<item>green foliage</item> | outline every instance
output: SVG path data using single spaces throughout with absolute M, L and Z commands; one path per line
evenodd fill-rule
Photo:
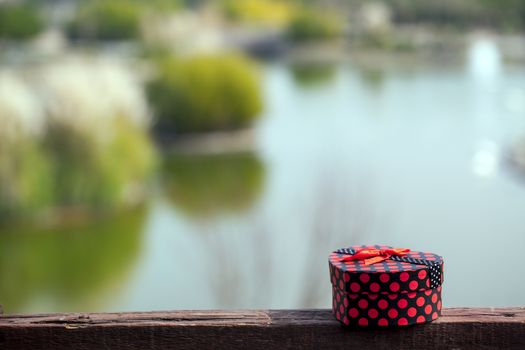
M 113 209 L 127 203 L 134 189 L 141 188 L 145 179 L 153 168 L 155 159 L 153 147 L 146 131 L 133 125 L 124 118 L 115 118 L 114 125 L 105 125 L 104 128 L 111 128 L 114 136 L 107 142 L 101 142 L 97 136 L 89 133 L 83 133 L 61 125 L 53 125 L 49 128 L 46 145 L 50 152 L 53 162 L 54 178 L 56 182 L 54 187 L 56 204 L 60 206 L 81 206 L 92 210 Z
M 175 11 L 179 10 L 185 6 L 186 0 L 151 0 L 145 1 L 139 0 L 135 0 L 135 2 L 139 3 L 143 11 L 161 12 L 171 11 Z
M 94 212 L 116 209 L 141 201 L 144 190 L 144 184 L 156 162 L 155 152 L 147 131 L 134 125 L 123 118 L 116 118 L 114 125 L 104 125 L 104 128 L 111 128 L 113 136 L 103 143 L 96 135 L 80 132 L 63 125 L 50 125 L 43 144 L 31 137 L 22 137 L 9 141 L 5 139 L 0 140 L 0 224 L 26 217 L 32 218 L 42 210 L 72 207 Z
M 151 81 L 148 87 L 149 98 L 161 125 L 172 127 L 179 132 L 197 132 L 238 128 L 248 125 L 258 114 L 261 110 L 262 104 L 259 77 L 253 64 L 245 58 L 235 55 L 218 55 L 214 56 L 199 56 L 187 59 L 164 58 L 158 61 L 157 77 Z
M 56 299 L 48 300 L 55 310 L 66 311 L 88 310 L 101 307 L 95 303 L 101 298 L 96 294 L 116 284 L 115 280 L 121 279 L 136 258 L 139 251 L 146 210 L 140 207 L 117 215 L 96 220 L 90 220 L 88 224 L 71 223 L 67 226 L 42 228 L 29 225 L 24 226 L 2 227 L 0 231 L 0 298 L 7 312 L 24 312 L 27 305 L 41 300 L 42 295 L 52 296 Z
M 264 167 L 255 155 L 246 153 L 238 154 L 210 155 L 173 155 L 167 159 L 164 168 L 164 174 L 168 190 L 168 194 L 174 203 L 185 212 L 191 215 L 210 215 L 217 212 L 242 210 L 251 205 L 262 189 L 264 174 Z
M 282 26 L 288 24 L 296 9 L 295 3 L 284 0 L 245 0 L 241 1 L 235 0 L 223 0 L 221 3 L 223 12 L 227 19 L 238 22 L 245 22 L 255 24 L 265 24 L 277 26 Z
M 500 29 L 525 29 L 525 1 L 521 0 L 464 0 L 460 1 L 452 0 L 385 0 L 393 12 L 394 20 L 398 22 L 412 22 L 433 23 L 458 27 L 465 27 L 482 25 Z
M 306 10 L 298 13 L 292 20 L 287 29 L 287 35 L 292 41 L 299 42 L 332 39 L 342 34 L 343 26 L 341 20 L 336 16 Z
M 44 26 L 44 22 L 35 6 L 27 4 L 0 4 L 0 39 L 2 38 L 16 40 L 22 40 L 32 38 L 42 31 Z
M 128 0 L 113 0 L 109 1 L 101 0 L 86 1 L 81 4 L 75 17 L 67 26 L 67 32 L 69 36 L 74 39 L 103 40 L 119 40 L 134 39 L 139 37 L 141 8 L 137 2 Z
M 506 30 L 511 30 L 518 29 L 525 30 L 525 1 L 521 0 L 479 0 L 486 8 L 485 14 L 486 12 L 488 19 L 488 23 Z
M 51 170 L 47 157 L 34 141 L 28 137 L 23 137 L 15 140 L 9 140 L 5 138 L 0 139 L 0 222 L 4 222 L 8 218 L 19 217 L 37 210 L 44 208 L 52 202 L 52 179 Z
M 41 84 L 36 85 L 34 80 L 22 81 L 14 71 L 0 75 L 0 224 L 21 219 L 38 221 L 42 218 L 53 218 L 65 208 L 76 208 L 89 213 L 119 209 L 142 201 L 146 191 L 147 180 L 156 162 L 155 151 L 149 135 L 149 118 L 142 89 L 130 75 L 118 65 L 104 64 L 70 64 L 64 63 L 48 67 L 40 72 Z M 40 91 L 46 96 L 45 102 L 38 98 Z

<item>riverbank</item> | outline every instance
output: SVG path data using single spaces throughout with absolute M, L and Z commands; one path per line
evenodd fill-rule
M 164 153 L 168 153 L 172 152 L 186 154 L 212 154 L 235 153 L 249 152 L 255 150 L 255 132 L 253 128 L 229 131 L 219 131 L 203 133 L 179 135 L 175 133 L 167 132 L 158 130 L 154 131 L 154 137 L 159 147 Z
M 455 64 L 462 62 L 469 47 L 473 43 L 480 40 L 485 40 L 494 44 L 505 63 L 516 64 L 525 64 L 525 33 L 504 34 L 482 29 L 477 29 L 466 32 L 448 29 L 443 29 L 421 25 L 407 25 L 397 27 L 384 34 L 383 42 L 372 41 L 364 34 L 353 34 L 348 39 L 326 42 L 319 42 L 297 45 L 290 45 L 283 55 L 289 60 L 295 62 L 313 63 L 318 62 L 339 62 L 347 60 L 353 60 L 367 62 L 371 65 L 383 66 L 389 62 L 400 63 L 404 62 L 410 65 L 415 63 L 419 66 L 426 65 Z

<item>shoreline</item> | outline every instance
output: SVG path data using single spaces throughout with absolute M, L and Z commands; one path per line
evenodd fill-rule
M 180 135 L 173 132 L 159 131 L 153 131 L 153 138 L 162 153 L 178 153 L 192 155 L 215 154 L 236 153 L 251 152 L 255 150 L 255 127 L 241 129 L 228 131 L 217 131 L 186 134 Z

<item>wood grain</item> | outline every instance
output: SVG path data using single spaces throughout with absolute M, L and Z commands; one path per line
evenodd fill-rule
M 187 311 L 124 313 L 11 315 L 0 316 L 0 349 L 188 349 L 353 349 L 525 349 L 525 308 L 450 308 L 444 310 L 441 318 L 428 324 L 398 329 L 366 330 L 345 328 L 333 319 L 329 310 L 268 310 L 222 311 Z

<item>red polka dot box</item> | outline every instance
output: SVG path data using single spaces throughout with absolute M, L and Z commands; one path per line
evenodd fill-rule
M 335 317 L 345 325 L 363 327 L 397 327 L 429 322 L 438 318 L 441 314 L 441 287 L 443 280 L 443 258 L 437 254 L 409 250 L 404 248 L 394 248 L 382 245 L 372 246 L 353 246 L 332 252 L 329 257 L 330 276 L 333 289 L 333 302 L 332 310 Z

